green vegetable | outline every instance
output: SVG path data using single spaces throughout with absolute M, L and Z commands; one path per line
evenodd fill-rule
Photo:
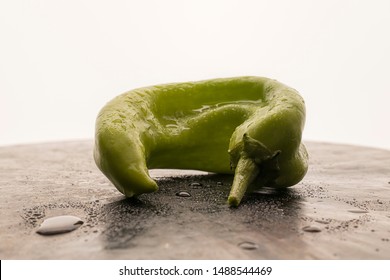
M 97 118 L 94 157 L 97 165 L 122 194 L 128 197 L 156 191 L 158 186 L 148 173 L 149 168 L 193 169 L 219 173 L 235 173 L 233 184 L 228 200 L 230 205 L 238 206 L 249 185 L 273 187 L 287 187 L 298 183 L 307 172 L 307 153 L 301 139 L 305 118 L 305 110 L 304 101 L 295 90 L 274 80 L 260 77 L 236 77 L 193 82 L 160 85 L 136 89 L 120 95 L 107 104 L 100 112 Z

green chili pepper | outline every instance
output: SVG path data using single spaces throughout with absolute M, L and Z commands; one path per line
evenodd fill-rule
M 260 77 L 236 77 L 193 82 L 160 85 L 136 89 L 120 95 L 107 104 L 100 112 L 97 118 L 94 157 L 97 165 L 122 194 L 128 197 L 156 191 L 158 187 L 155 181 L 149 176 L 148 169 L 157 168 L 190 169 L 229 174 L 234 173 L 233 185 L 228 199 L 229 205 L 238 206 L 249 185 L 273 187 L 287 187 L 298 183 L 305 175 L 308 167 L 306 150 L 301 140 L 305 119 L 305 102 L 295 90 L 274 80 Z

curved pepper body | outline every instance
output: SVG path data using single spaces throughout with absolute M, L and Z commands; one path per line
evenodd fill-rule
M 274 80 L 260 77 L 239 77 L 208 80 L 196 82 L 168 84 L 136 89 L 123 94 L 110 101 L 100 112 L 97 118 L 94 155 L 96 163 L 100 169 L 122 193 L 129 197 L 158 190 L 157 183 L 148 175 L 148 168 L 194 169 L 220 173 L 236 173 L 232 190 L 246 180 L 239 179 L 243 176 L 250 179 L 246 185 L 256 181 L 261 185 L 276 187 L 286 187 L 298 183 L 304 176 L 307 170 L 307 154 L 301 140 L 305 119 L 305 110 L 304 101 L 296 91 Z M 254 169 L 240 166 L 240 160 L 245 158 L 254 163 Z M 240 199 L 229 201 L 233 205 L 239 205 Z

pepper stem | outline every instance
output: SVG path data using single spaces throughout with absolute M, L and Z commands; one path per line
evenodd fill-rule
M 236 167 L 235 174 L 233 181 L 232 187 L 228 199 L 228 204 L 231 206 L 237 207 L 240 203 L 248 187 L 259 174 L 259 168 L 254 160 L 244 155 L 242 155 L 239 160 Z

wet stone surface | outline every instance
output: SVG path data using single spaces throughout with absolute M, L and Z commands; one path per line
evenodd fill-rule
M 0 148 L 0 209 L 3 217 L 0 221 L 0 259 L 390 259 L 390 151 L 351 146 L 316 143 L 306 143 L 311 156 L 309 172 L 303 181 L 294 187 L 284 190 L 260 189 L 247 194 L 238 208 L 228 208 L 226 201 L 232 182 L 232 176 L 212 174 L 202 172 L 174 170 L 152 170 L 151 175 L 158 181 L 159 191 L 130 199 L 124 198 L 100 172 L 93 163 L 91 141 L 81 141 L 6 147 Z M 60 216 L 75 216 L 83 222 L 75 221 L 77 229 L 66 233 L 47 236 L 36 233 L 47 219 Z

